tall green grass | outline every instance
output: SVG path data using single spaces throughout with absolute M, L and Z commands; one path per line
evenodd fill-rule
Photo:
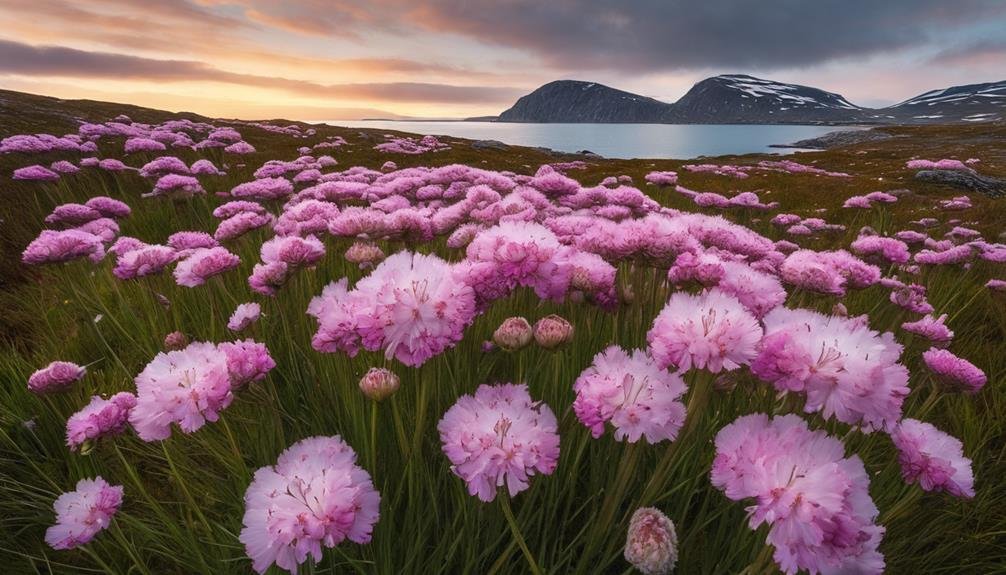
M 0 347 L 0 548 L 6 573 L 249 573 L 252 567 L 238 539 L 244 507 L 242 497 L 256 468 L 273 464 L 278 454 L 295 441 L 314 435 L 340 435 L 355 449 L 382 496 L 381 515 L 370 545 L 343 544 L 328 550 L 320 564 L 305 566 L 308 573 L 526 573 L 530 568 L 498 502 L 486 505 L 468 494 L 441 452 L 435 424 L 458 397 L 489 381 L 522 381 L 554 410 L 560 421 L 561 455 L 554 475 L 533 477 L 529 489 L 512 499 L 513 519 L 537 564 L 547 573 L 628 573 L 621 555 L 629 515 L 640 505 L 657 506 L 674 520 L 679 534 L 679 574 L 771 573 L 764 550 L 765 530 L 749 530 L 743 504 L 729 501 L 708 481 L 715 432 L 740 415 L 759 411 L 777 414 L 799 411 L 802 402 L 782 397 L 743 370 L 715 381 L 697 371 L 686 375 L 691 390 L 713 389 L 687 436 L 671 444 L 617 443 L 609 434 L 594 440 L 571 412 L 573 380 L 605 346 L 644 347 L 646 333 L 671 291 L 661 270 L 623 263 L 618 275 L 634 292 L 633 302 L 610 314 L 583 303 L 545 304 L 525 290 L 496 303 L 473 323 L 461 344 L 415 370 L 365 351 L 355 358 L 315 352 L 309 344 L 316 325 L 304 310 L 329 280 L 364 275 L 341 257 L 350 242 L 327 239 L 327 257 L 316 269 L 300 272 L 274 299 L 254 296 L 245 283 L 267 233 L 258 230 L 228 246 L 243 259 L 241 267 L 195 289 L 178 287 L 170 275 L 120 283 L 111 274 L 111 260 L 95 266 L 83 261 L 41 270 L 1 295 L 4 313 L 19 316 L 26 330 L 10 334 Z M 881 548 L 891 573 L 1006 573 L 1006 465 L 1004 447 L 1006 412 L 1006 304 L 981 286 L 995 268 L 981 263 L 968 271 L 953 268 L 925 271 L 930 300 L 957 335 L 951 349 L 988 371 L 990 384 L 975 397 L 937 393 L 920 360 L 927 343 L 899 332 L 913 388 L 904 413 L 929 421 L 963 441 L 976 469 L 976 498 L 959 500 L 904 484 L 888 437 L 849 431 L 847 426 L 809 415 L 812 426 L 844 438 L 848 451 L 863 457 L 886 532 Z M 69 452 L 64 443 L 65 420 L 95 395 L 134 389 L 132 379 L 155 356 L 165 334 L 178 329 L 196 340 L 221 341 L 235 337 L 224 326 L 237 303 L 260 300 L 265 314 L 250 335 L 266 344 L 278 365 L 265 380 L 241 391 L 219 420 L 188 436 L 176 430 L 167 441 L 146 444 L 131 434 L 101 441 L 88 456 Z M 103 194 L 129 202 L 135 213 L 122 222 L 122 233 L 157 243 L 179 229 L 213 230 L 211 196 L 180 204 L 138 198 L 151 185 L 136 176 L 89 172 L 51 184 L 20 187 L 13 225 L 36 233 L 43 217 L 57 204 Z M 98 475 L 125 488 L 125 500 L 110 529 L 79 550 L 56 552 L 44 545 L 43 533 L 53 520 L 52 501 L 82 478 Z M 533 346 L 517 353 L 483 352 L 481 344 L 505 318 L 520 314 L 533 321 L 552 312 L 569 319 L 576 328 L 574 341 L 554 353 Z M 55 358 L 91 364 L 87 377 L 67 393 L 38 397 L 26 391 L 27 375 Z M 873 329 L 894 330 L 908 315 L 888 301 L 886 289 L 870 288 L 844 298 L 851 314 L 869 313 Z M 356 382 L 372 366 L 388 367 L 401 377 L 401 391 L 375 408 L 361 395 Z M 851 225 L 849 233 L 814 246 L 847 244 L 860 224 L 892 230 L 890 213 L 830 215 Z M 836 300 L 797 291 L 786 304 L 829 311 Z M 243 180 L 257 164 L 206 184 L 210 191 L 226 190 Z M 438 242 L 410 247 L 455 260 L 463 255 Z M 734 217 L 771 237 L 776 233 L 756 214 Z M 810 186 L 811 178 L 790 175 L 786 185 Z M 810 213 L 814 205 L 783 205 L 783 209 Z M 444 163 L 449 157 L 431 156 L 421 161 Z M 383 243 L 387 254 L 407 247 Z

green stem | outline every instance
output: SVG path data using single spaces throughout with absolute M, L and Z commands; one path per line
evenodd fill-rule
M 371 401 L 370 434 L 370 473 L 376 484 L 377 450 L 377 429 L 378 407 L 378 401 Z
M 514 537 L 521 549 L 529 565 L 531 572 L 535 575 L 542 575 L 542 571 L 536 562 L 527 545 L 518 527 L 509 503 L 509 496 L 505 493 L 499 493 L 498 498 L 501 503 L 501 507 Z

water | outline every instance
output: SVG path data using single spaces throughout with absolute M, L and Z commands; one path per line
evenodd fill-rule
M 681 125 L 659 124 L 552 124 L 430 121 L 375 121 L 327 121 L 322 123 L 340 126 L 394 130 L 421 134 L 444 135 L 476 140 L 496 140 L 509 144 L 534 147 L 545 147 L 564 152 L 588 150 L 608 158 L 665 158 L 688 159 L 697 157 L 754 153 L 768 153 L 787 154 L 796 150 L 768 147 L 772 144 L 786 144 L 840 130 L 855 130 L 863 128 L 846 126 L 774 125 Z

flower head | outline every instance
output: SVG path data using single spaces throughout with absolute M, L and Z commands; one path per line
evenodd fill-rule
M 272 564 L 293 573 L 310 555 L 316 562 L 321 560 L 323 547 L 332 548 L 347 539 L 360 544 L 369 543 L 373 528 L 379 518 L 380 495 L 373 485 L 370 475 L 356 464 L 356 453 L 338 436 L 316 436 L 299 441 L 280 454 L 276 465 L 259 468 L 245 494 L 245 511 L 240 538 L 256 572 L 265 573 Z
M 107 399 L 96 396 L 92 397 L 90 403 L 67 420 L 66 430 L 67 444 L 72 450 L 76 450 L 86 441 L 94 440 L 104 436 L 115 435 L 123 432 L 128 422 L 129 413 L 136 404 L 136 398 L 133 394 L 126 392 L 120 392 Z
M 969 498 L 974 496 L 972 462 L 964 456 L 962 443 L 957 439 L 939 430 L 931 424 L 912 419 L 903 419 L 891 433 L 891 437 L 899 452 L 899 461 L 905 481 L 909 483 L 918 482 L 925 491 L 946 491 L 956 496 Z
M 538 320 L 534 325 L 533 334 L 536 343 L 544 349 L 553 350 L 573 339 L 574 329 L 571 323 L 566 319 L 554 314 L 552 314 Z
M 674 523 L 664 514 L 656 508 L 647 507 L 637 509 L 632 516 L 627 533 L 624 555 L 625 559 L 644 575 L 666 575 L 673 571 L 677 558 L 677 548 L 678 542 Z
M 509 351 L 516 351 L 525 347 L 529 344 L 532 338 L 532 328 L 528 321 L 522 317 L 512 317 L 505 320 L 495 331 L 493 335 L 493 341 L 502 349 Z
M 83 378 L 87 371 L 86 368 L 70 362 L 62 361 L 54 361 L 44 368 L 36 371 L 28 378 L 28 388 L 35 393 L 45 393 L 64 389 Z
M 978 392 L 987 382 L 986 374 L 980 369 L 968 361 L 955 355 L 947 350 L 933 348 L 923 353 L 923 359 L 927 367 L 942 381 L 952 387 L 972 394 Z
M 248 303 L 243 303 L 238 305 L 228 321 L 228 328 L 232 331 L 239 332 L 243 331 L 259 320 L 261 312 L 260 304 L 253 302 Z
M 123 490 L 122 486 L 112 486 L 99 476 L 94 479 L 83 479 L 78 482 L 74 491 L 64 493 L 57 498 L 54 504 L 56 515 L 56 523 L 47 529 L 45 536 L 46 543 L 56 550 L 70 549 L 87 543 L 93 539 L 98 532 L 107 528 L 122 502 Z
M 548 475 L 555 471 L 559 454 L 559 437 L 555 415 L 547 405 L 532 400 L 526 386 L 507 383 L 495 386 L 481 385 L 473 395 L 464 395 L 448 410 L 438 425 L 444 452 L 452 463 L 451 470 L 467 483 L 469 493 L 486 502 L 492 501 L 496 496 L 498 488 L 506 485 L 511 497 L 527 488 L 530 477 L 537 473 Z
M 372 367 L 368 371 L 361 379 L 359 383 L 360 389 L 365 396 L 374 401 L 380 401 L 394 394 L 400 388 L 400 381 L 399 377 L 388 369 Z

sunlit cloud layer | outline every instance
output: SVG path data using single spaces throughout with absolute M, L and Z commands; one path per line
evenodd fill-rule
M 892 103 L 933 88 L 1006 78 L 1006 3 L 995 0 L 959 0 L 952 4 L 939 0 L 819 0 L 815 2 L 722 0 L 699 3 L 672 0 L 608 1 L 601 0 L 511 1 L 306 0 L 282 2 L 251 0 L 94 0 L 84 3 L 59 0 L 0 0 L 0 87 L 52 94 L 67 98 L 106 95 L 117 101 L 217 115 L 228 109 L 264 117 L 311 119 L 387 116 L 460 117 L 498 113 L 519 96 L 550 80 L 569 78 L 597 81 L 671 102 L 696 81 L 716 73 L 746 73 L 838 91 L 863 106 Z

